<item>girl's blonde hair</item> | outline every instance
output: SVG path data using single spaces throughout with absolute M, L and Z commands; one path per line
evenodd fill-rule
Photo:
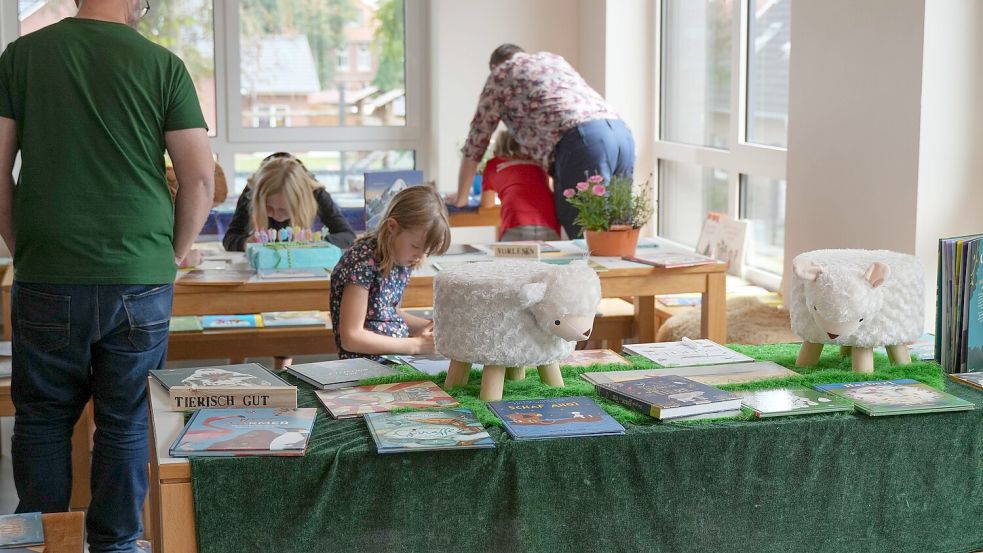
M 263 163 L 249 184 L 252 188 L 252 209 L 254 230 L 268 228 L 267 198 L 275 194 L 281 194 L 287 205 L 291 225 L 307 228 L 313 224 L 318 208 L 314 193 L 315 188 L 320 186 L 297 159 L 290 157 L 272 158 Z
M 365 234 L 360 240 L 376 239 L 374 255 L 383 274 L 387 274 L 396 265 L 392 242 L 398 232 L 424 230 L 425 234 L 424 250 L 426 255 L 440 255 L 446 252 L 451 242 L 450 228 L 447 210 L 443 200 L 435 190 L 428 185 L 409 187 L 396 194 L 391 201 L 380 223 L 376 229 Z M 392 230 L 387 223 L 391 219 L 398 225 L 398 229 Z
M 503 130 L 498 132 L 495 138 L 494 156 L 498 157 L 516 159 L 521 159 L 527 157 L 522 150 L 521 147 L 515 139 L 511 132 L 507 130 Z

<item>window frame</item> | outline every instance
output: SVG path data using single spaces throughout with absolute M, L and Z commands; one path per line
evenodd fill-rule
M 657 207 L 655 215 L 657 232 L 662 235 L 667 205 L 663 200 L 666 196 L 661 177 L 660 164 L 662 160 L 694 164 L 728 171 L 728 215 L 735 218 L 743 218 L 742 205 L 744 175 L 786 180 L 787 149 L 747 142 L 747 122 L 748 47 L 752 12 L 750 8 L 750 0 L 735 0 L 735 16 L 731 26 L 733 48 L 731 61 L 732 75 L 730 102 L 731 120 L 728 139 L 731 147 L 725 150 L 664 140 L 662 136 L 663 95 L 663 16 L 666 0 L 656 0 L 654 15 L 654 76 L 655 80 L 653 157 L 655 165 L 654 173 Z M 779 289 L 782 276 L 745 263 L 744 277 L 751 282 L 772 290 Z

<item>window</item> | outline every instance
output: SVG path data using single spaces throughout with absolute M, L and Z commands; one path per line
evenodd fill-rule
M 358 56 L 357 67 L 358 71 L 365 72 L 372 70 L 372 59 L 371 52 L 368 46 L 363 45 L 358 47 Z
M 349 71 L 350 68 L 349 63 L 349 53 L 347 47 L 342 46 L 338 51 L 337 66 L 338 71 Z
M 777 287 L 783 265 L 786 138 L 788 102 L 788 63 L 790 48 L 790 0 L 662 0 L 659 18 L 658 94 L 659 133 L 653 149 L 658 163 L 658 234 L 685 245 L 696 245 L 707 211 L 718 211 L 750 222 L 751 230 L 744 272 L 747 279 L 769 287 Z

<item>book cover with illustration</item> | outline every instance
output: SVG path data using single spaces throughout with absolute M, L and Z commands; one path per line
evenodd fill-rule
M 236 315 L 206 315 L 201 317 L 201 325 L 205 330 L 224 329 L 258 328 L 263 327 L 263 322 L 259 314 L 238 314 Z
M 836 412 L 849 412 L 854 410 L 853 403 L 840 397 L 831 396 L 813 389 L 802 387 L 787 388 L 734 392 L 742 398 L 742 404 L 751 409 L 757 418 Z
M 427 354 L 423 355 L 397 355 L 398 362 L 408 365 L 419 371 L 429 375 L 436 375 L 442 372 L 447 372 L 449 368 L 450 359 L 440 354 Z
M 418 408 L 455 407 L 459 403 L 432 381 L 414 381 L 361 386 L 315 392 L 318 398 L 332 416 L 338 419 L 356 417 L 371 413 L 387 412 L 399 408 Z
M 567 358 L 559 362 L 560 365 L 587 367 L 593 365 L 610 364 L 631 365 L 626 359 L 610 349 L 594 349 L 592 350 L 576 350 Z
M 589 398 L 581 396 L 527 400 L 491 402 L 488 406 L 502 422 L 511 437 L 518 440 L 608 435 L 619 435 L 624 433 L 624 428 Z
M 981 390 L 983 390 L 983 372 L 972 372 L 968 373 L 958 373 L 948 374 L 949 378 L 956 382 Z
M 915 380 L 911 379 L 898 379 L 886 381 L 874 381 L 815 385 L 815 389 L 853 401 L 858 411 L 871 416 L 879 416 L 954 411 L 971 410 L 975 408 L 974 404 Z
M 175 316 L 171 318 L 169 326 L 169 332 L 173 333 L 190 332 L 199 332 L 203 330 L 200 322 L 197 316 Z
M 264 408 L 269 407 L 296 408 L 297 388 L 284 381 L 264 367 L 255 363 L 244 364 L 151 370 L 149 374 L 169 392 L 171 410 L 183 411 L 204 408 Z
M 377 171 L 364 173 L 364 185 L 365 227 L 366 231 L 372 231 L 377 227 L 393 197 L 399 192 L 408 187 L 423 184 L 423 171 L 403 170 L 405 171 Z
M 204 456 L 302 456 L 306 451 L 308 440 L 317 415 L 317 408 L 295 409 L 201 409 L 195 412 L 168 451 L 172 457 Z
M 678 252 L 646 252 L 644 256 L 623 256 L 622 259 L 636 263 L 662 268 L 676 268 L 689 267 L 720 263 L 720 261 L 709 257 L 694 253 Z
M 280 312 L 267 312 L 261 313 L 262 322 L 264 327 L 326 326 L 330 320 L 327 312 L 319 311 L 282 311 Z
M 962 351 L 962 361 L 960 368 L 962 372 L 983 371 L 983 248 L 978 240 L 972 243 L 970 260 L 968 264 L 966 280 L 967 297 L 965 303 L 963 319 L 965 323 Z
M 799 374 L 785 367 L 771 361 L 756 361 L 748 363 L 737 363 L 717 365 L 703 365 L 680 367 L 615 371 L 587 372 L 581 374 L 581 378 L 595 385 L 610 382 L 621 382 L 646 378 L 652 376 L 660 376 L 671 375 L 682 376 L 703 384 L 714 386 L 726 384 L 733 384 L 798 376 Z
M 447 410 L 368 414 L 364 417 L 379 454 L 420 451 L 427 451 L 494 448 L 495 444 L 480 422 L 471 410 L 464 408 Z
M 594 387 L 600 396 L 661 420 L 706 413 L 735 410 L 740 408 L 741 398 L 734 394 L 678 376 L 654 376 L 638 380 L 598 384 Z
M 355 386 L 359 380 L 376 377 L 393 375 L 397 373 L 394 369 L 367 358 L 352 358 L 329 361 L 296 364 L 286 367 L 287 372 L 319 389 L 324 390 Z
M 681 341 L 638 344 L 631 344 L 623 346 L 623 353 L 642 356 L 664 367 L 670 367 L 748 362 L 753 362 L 754 359 L 707 339 L 692 340 L 684 337 Z
M 739 276 L 742 274 L 747 238 L 748 222 L 734 219 L 723 213 L 709 212 L 706 219 L 695 249 L 697 253 L 719 260 L 728 264 L 728 273 Z
M 41 513 L 36 512 L 30 513 L 0 515 L 0 548 L 5 548 L 17 546 L 27 546 L 40 545 L 44 543 L 44 532 Z

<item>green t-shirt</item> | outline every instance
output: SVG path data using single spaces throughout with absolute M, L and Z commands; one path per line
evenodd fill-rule
M 173 204 L 165 181 L 165 131 L 207 127 L 189 74 L 180 58 L 123 24 L 76 18 L 68 18 L 22 37 L 10 44 L 0 57 L 0 116 L 15 120 L 22 164 L 13 199 L 13 225 L 16 238 L 15 279 L 23 282 L 77 284 L 162 284 L 174 281 Z

